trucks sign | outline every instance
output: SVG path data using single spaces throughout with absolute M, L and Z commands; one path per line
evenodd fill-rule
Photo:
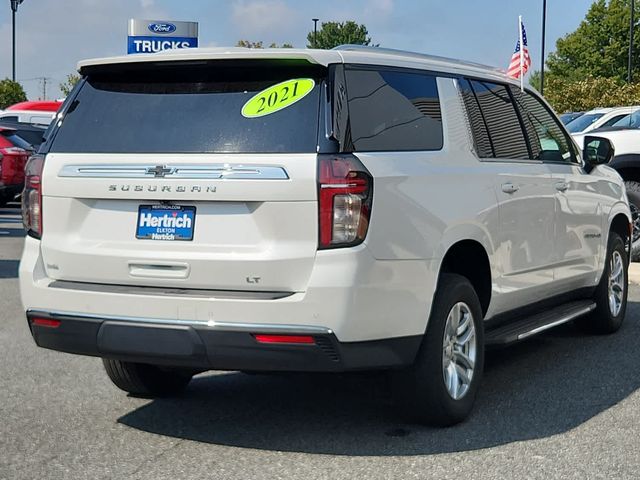
M 194 48 L 198 46 L 198 22 L 182 22 L 132 19 L 129 21 L 128 36 L 128 54 L 132 54 L 153 53 L 169 49 L 184 48 Z

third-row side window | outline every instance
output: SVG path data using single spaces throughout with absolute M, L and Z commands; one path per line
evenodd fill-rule
M 435 77 L 426 73 L 376 69 L 347 68 L 346 76 L 352 147 L 356 151 L 409 151 L 440 150 L 443 144 L 442 116 Z

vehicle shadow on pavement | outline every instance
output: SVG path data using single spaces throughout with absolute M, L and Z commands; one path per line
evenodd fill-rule
M 186 393 L 180 398 L 155 400 L 119 418 L 120 423 L 144 431 L 206 443 L 275 451 L 358 456 L 400 456 L 433 454 L 481 449 L 518 441 L 548 437 L 571 430 L 622 401 L 640 387 L 640 352 L 638 348 L 640 303 L 630 303 L 625 324 L 617 334 L 603 337 L 585 335 L 569 324 L 543 336 L 510 348 L 488 353 L 484 381 L 472 416 L 463 424 L 446 429 L 436 429 L 410 423 L 392 401 L 390 384 L 385 374 L 335 375 L 255 375 L 236 373 L 202 375 L 195 378 Z

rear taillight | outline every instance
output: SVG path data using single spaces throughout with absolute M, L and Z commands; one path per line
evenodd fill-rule
M 41 238 L 42 232 L 42 187 L 41 183 L 44 164 L 44 156 L 38 155 L 34 155 L 28 161 L 25 168 L 25 184 L 22 196 L 22 209 L 23 223 L 26 230 L 29 235 L 36 238 Z
M 318 155 L 319 213 L 319 249 L 354 246 L 362 242 L 366 236 L 370 218 L 373 193 L 373 179 L 367 170 L 355 156 L 350 154 Z
M 4 153 L 8 154 L 17 155 L 26 155 L 27 151 L 21 148 L 17 147 L 7 147 L 2 149 Z
M 31 321 L 32 325 L 36 326 L 52 328 L 57 328 L 61 325 L 61 321 L 59 320 L 52 319 L 46 318 L 35 317 L 31 319 Z

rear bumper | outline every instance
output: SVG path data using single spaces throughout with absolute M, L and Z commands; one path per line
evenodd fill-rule
M 163 288 L 147 288 L 140 285 L 140 279 L 125 279 L 129 285 L 80 284 L 56 280 L 48 276 L 47 270 L 58 276 L 64 271 L 64 265 L 45 265 L 38 240 L 28 237 L 25 241 L 20 270 L 20 288 L 24 311 L 59 312 L 71 312 L 75 315 L 108 319 L 138 318 L 156 319 L 161 323 L 201 325 L 228 324 L 232 326 L 249 323 L 278 328 L 282 325 L 297 325 L 307 328 L 321 326 L 332 331 L 338 341 L 349 344 L 424 334 L 437 278 L 437 262 L 420 260 L 382 261 L 374 259 L 364 245 L 350 249 L 319 251 L 305 291 L 269 297 L 266 292 L 240 292 L 236 295 L 217 291 L 191 291 L 181 287 L 179 280 L 167 280 Z M 100 271 L 95 271 L 96 280 L 100 278 Z M 96 248 L 96 256 L 100 253 L 101 248 Z
M 393 368 L 409 365 L 413 362 L 421 341 L 421 335 L 362 342 L 339 342 L 331 330 L 319 327 L 290 326 L 277 328 L 256 324 L 244 324 L 241 329 L 203 324 L 169 323 L 145 319 L 107 318 L 37 311 L 27 311 L 27 317 L 31 333 L 38 346 L 63 352 L 151 364 L 188 367 L 196 369 L 271 371 L 335 372 L 356 370 Z M 276 333 L 284 335 L 302 335 L 312 337 L 313 343 L 298 344 L 286 343 L 268 344 L 257 342 L 255 335 Z

